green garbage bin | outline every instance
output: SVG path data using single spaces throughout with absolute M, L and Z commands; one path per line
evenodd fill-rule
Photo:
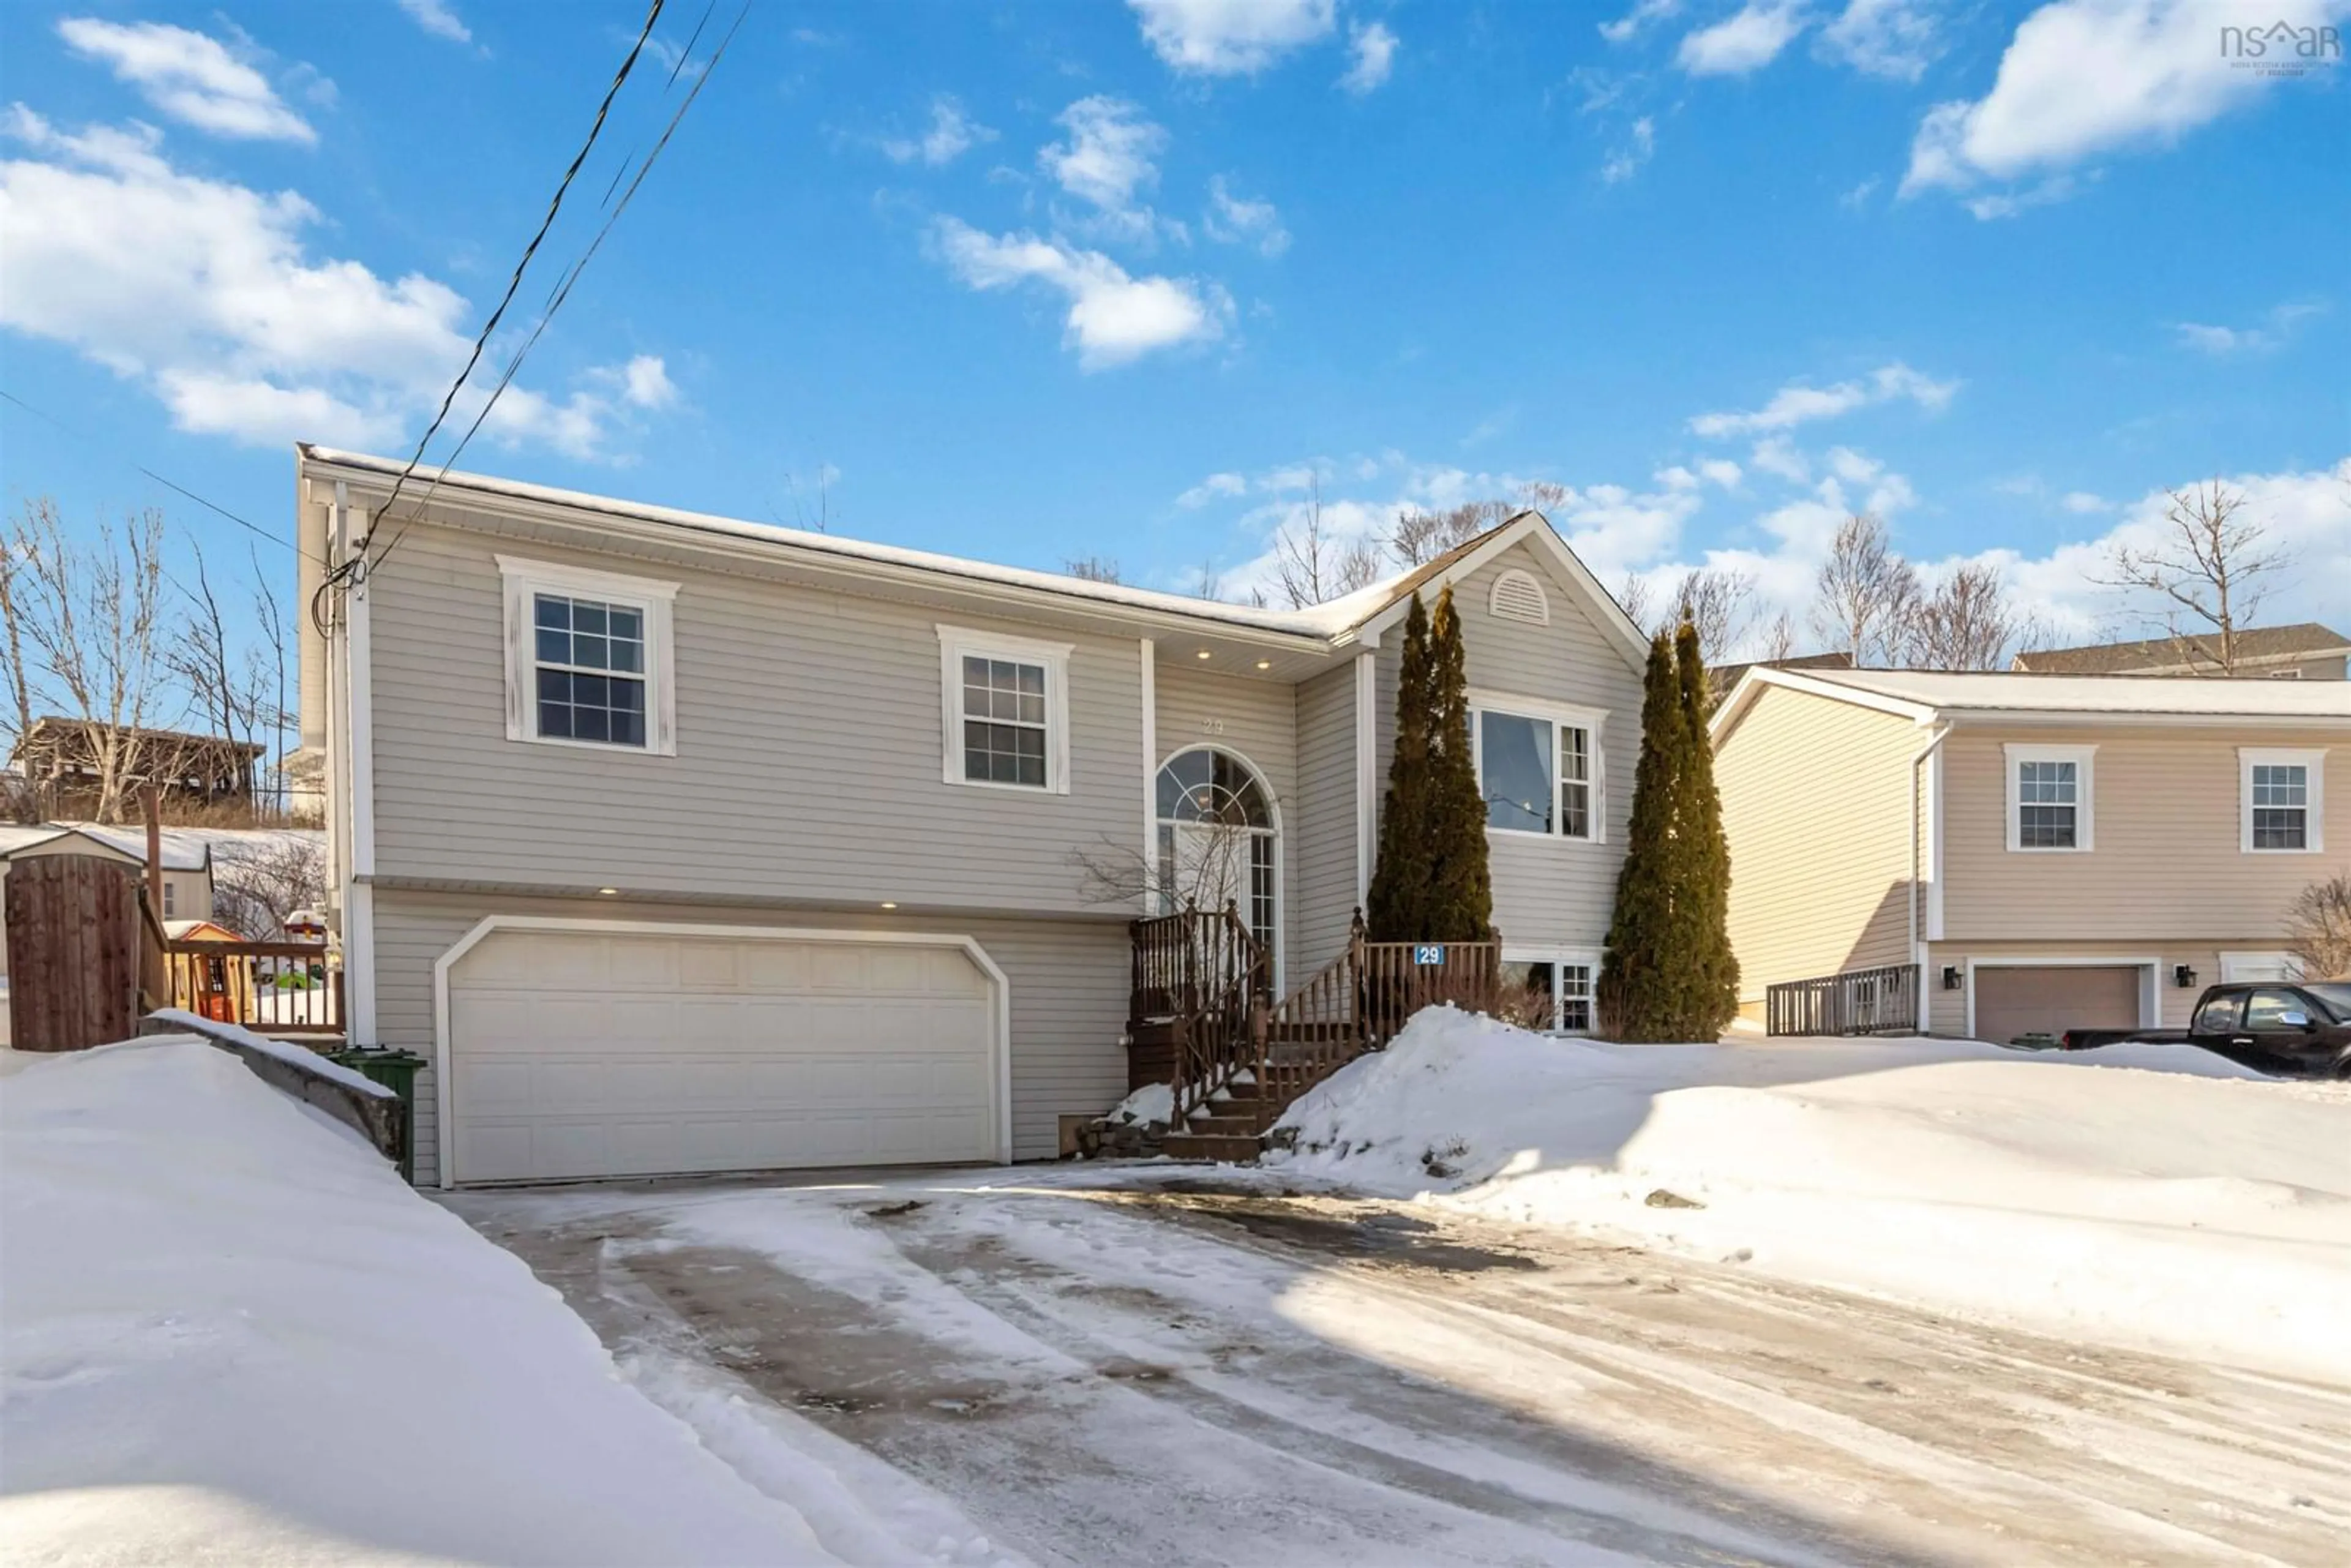
M 414 1081 L 425 1059 L 405 1050 L 353 1048 L 329 1054 L 330 1060 L 394 1091 L 403 1106 L 403 1130 L 400 1166 L 402 1178 L 413 1182 L 414 1103 Z

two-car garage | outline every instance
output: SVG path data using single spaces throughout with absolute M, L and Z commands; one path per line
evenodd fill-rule
M 448 1067 L 439 1082 L 444 1185 L 841 1166 L 998 1161 L 1008 1157 L 1006 980 L 976 942 L 963 936 L 538 920 L 486 921 L 440 960 L 438 988 Z

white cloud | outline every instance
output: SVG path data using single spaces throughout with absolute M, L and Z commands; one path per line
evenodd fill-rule
M 1603 165 L 1602 175 L 1604 182 L 1614 184 L 1631 179 L 1653 155 L 1655 145 L 1655 127 L 1652 118 L 1644 116 L 1632 122 L 1626 141 L 1612 153 Z
M 1222 338 L 1234 312 L 1230 298 L 1217 286 L 1164 277 L 1134 277 L 1106 256 L 1025 234 L 994 237 L 949 216 L 937 221 L 932 233 L 941 256 L 962 281 L 976 290 L 994 290 L 1029 282 L 1042 283 L 1067 297 L 1064 343 L 1077 350 L 1082 369 L 1094 370 L 1127 362 L 1155 350 Z
M 1839 416 L 1867 405 L 1905 399 L 1932 412 L 1946 406 L 1959 384 L 1956 382 L 1938 382 L 1896 361 L 1880 368 L 1863 380 L 1845 381 L 1823 389 L 1794 382 L 1782 388 L 1761 409 L 1745 413 L 1710 413 L 1692 418 L 1688 427 L 1701 436 L 1715 436 L 1785 430 L 1804 423 Z
M 678 391 L 666 373 L 664 360 L 658 356 L 639 355 L 631 359 L 622 370 L 622 389 L 626 401 L 635 406 L 649 410 L 663 408 L 674 402 Z
M 1338 84 L 1345 90 L 1359 95 L 1368 94 L 1383 85 L 1392 73 L 1394 58 L 1400 41 L 1395 34 L 1382 23 L 1353 26 L 1350 35 L 1352 64 Z
M 1980 100 L 1945 102 L 1928 112 L 1916 134 L 1903 193 L 1939 187 L 1964 190 L 1988 181 L 2014 180 L 2074 165 L 2100 153 L 2176 140 L 2256 95 L 2276 79 L 2222 56 L 2220 28 L 2232 22 L 2314 26 L 2345 9 L 2344 0 L 2276 0 L 2251 16 L 2237 0 L 2053 0 L 2020 23 L 2003 55 L 1991 90 Z M 1982 215 L 2008 215 L 2014 210 L 1996 207 Z
M 2107 512 L 2113 510 L 2113 503 L 2093 493 L 2079 491 L 2066 493 L 2062 498 L 2060 504 L 2065 511 L 2078 515 L 2089 515 Z
M 1198 484 L 1186 490 L 1176 497 L 1176 505 L 1186 509 L 1195 509 L 1217 498 L 1239 497 L 1247 492 L 1249 483 L 1241 474 L 1231 472 L 1219 472 L 1208 476 Z
M 1830 58 L 1867 75 L 1916 83 L 1938 52 L 1939 0 L 1850 0 L 1843 13 L 1823 28 L 1819 47 Z
M 316 142 L 316 133 L 309 124 L 283 103 L 266 78 L 209 35 L 157 23 L 121 24 L 83 17 L 64 19 L 57 24 L 57 34 L 73 52 L 107 65 L 118 78 L 134 87 L 157 111 L 210 133 L 235 139 Z
M 933 167 L 947 164 L 977 143 L 996 140 L 996 131 L 969 120 L 956 98 L 942 93 L 932 99 L 930 126 L 920 137 L 884 139 L 880 145 L 884 154 L 896 162 L 906 163 L 917 161 Z
M 357 260 L 313 259 L 304 240 L 322 214 L 293 191 L 272 193 L 182 172 L 168 161 L 152 129 L 100 127 L 68 133 L 18 104 L 0 129 L 38 155 L 0 160 L 0 203 L 8 234 L 8 287 L 0 292 L 0 327 L 70 346 L 116 374 L 148 387 L 182 429 L 265 444 L 301 437 L 354 445 L 390 445 L 418 427 L 464 363 L 471 339 L 466 301 L 445 285 L 418 273 L 386 281 Z M 582 457 L 601 454 L 621 412 L 599 394 L 581 392 L 559 402 L 519 385 L 507 392 L 485 428 L 497 441 L 545 443 Z M 468 422 L 480 402 L 469 392 L 458 405 Z
M 1213 176 L 1209 188 L 1210 206 L 1203 220 L 1203 229 L 1209 238 L 1224 243 L 1252 246 L 1267 257 L 1280 256 L 1288 247 L 1291 237 L 1280 221 L 1277 207 L 1270 201 L 1234 196 L 1225 175 Z
M 1868 176 L 1843 193 L 1839 198 L 1840 205 L 1852 209 L 1857 209 L 1865 205 L 1882 183 L 1878 176 Z
M 1701 476 L 1725 489 L 1736 488 L 1742 477 L 1742 471 L 1737 463 L 1725 459 L 1714 459 L 1700 463 L 1697 468 Z
M 1681 0 L 1638 0 L 1633 9 L 1621 18 L 1600 24 L 1598 30 L 1605 41 L 1621 44 L 1629 41 L 1652 23 L 1670 18 L 1679 11 Z
M 1165 130 L 1143 116 L 1136 105 L 1099 94 L 1074 102 L 1057 118 L 1068 133 L 1068 141 L 1050 143 L 1040 152 L 1040 163 L 1064 191 L 1111 214 L 1131 212 L 1136 193 L 1157 183 L 1156 158 L 1168 141 Z
M 470 30 L 444 0 L 398 0 L 400 8 L 428 34 L 459 44 L 471 44 L 474 39 Z
M 1747 75 L 1769 64 L 1803 30 L 1807 21 L 1797 0 L 1752 0 L 1723 21 L 1692 31 L 1683 38 L 1677 53 L 1677 63 L 1691 75 Z
M 1210 75 L 1249 75 L 1262 69 L 1285 54 L 1330 35 L 1335 26 L 1335 0 L 1128 0 L 1140 21 L 1145 40 L 1165 63 L 1176 69 Z
M 2181 345 L 2217 358 L 2269 352 L 2283 347 L 2305 319 L 2325 313 L 2327 306 L 2315 300 L 2283 304 L 2271 310 L 2260 326 L 2238 328 L 2187 322 L 2175 323 L 2174 330 Z
M 1811 471 L 1808 458 L 1785 437 L 1774 435 L 1760 440 L 1750 451 L 1750 464 L 1757 469 L 1799 484 L 1810 482 Z

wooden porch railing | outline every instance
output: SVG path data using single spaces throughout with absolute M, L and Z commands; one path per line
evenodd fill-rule
M 1270 957 L 1229 902 L 1221 910 L 1189 910 L 1133 923 L 1131 1028 L 1150 1021 L 1165 1021 L 1173 1034 L 1174 1062 L 1172 1124 L 1180 1125 L 1216 1092 L 1256 1061 L 1251 1019 L 1262 1007 L 1270 984 Z
M 1422 1009 L 1447 1002 L 1469 1011 L 1492 1013 L 1499 1001 L 1500 943 L 1375 943 L 1368 941 L 1360 910 L 1354 917 L 1345 952 L 1277 1005 L 1259 1010 L 1255 1022 L 1260 1104 L 1269 1118 L 1356 1056 L 1385 1047 Z
M 342 975 L 338 956 L 323 946 L 312 943 L 199 941 L 163 942 L 159 956 L 162 971 L 158 1005 L 176 1007 L 215 1021 L 237 1024 L 269 1036 L 340 1036 L 344 1031 Z
M 1766 997 L 1767 1035 L 1774 1036 L 1916 1033 L 1920 1026 L 1920 972 L 1916 965 L 1895 965 L 1768 986 Z

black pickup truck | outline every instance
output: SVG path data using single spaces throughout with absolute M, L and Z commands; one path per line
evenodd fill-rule
M 2079 1050 L 2128 1041 L 2186 1044 L 2203 1049 L 2262 1072 L 2287 1076 L 2351 1078 L 2351 980 L 2231 983 L 2208 987 L 2199 998 L 2187 1030 L 2068 1030 L 2061 1039 L 2064 1050 Z

